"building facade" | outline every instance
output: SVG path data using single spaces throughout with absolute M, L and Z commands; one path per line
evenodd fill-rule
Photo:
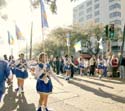
M 73 24 L 79 24 L 81 25 L 86 23 L 92 21 L 96 23 L 111 24 L 113 24 L 123 27 L 123 26 L 125 23 L 125 0 L 87 0 L 74 7 L 73 12 Z

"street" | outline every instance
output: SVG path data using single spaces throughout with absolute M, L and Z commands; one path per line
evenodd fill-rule
M 48 107 L 54 111 L 125 111 L 125 81 L 121 81 L 117 79 L 106 78 L 102 78 L 102 80 L 100 80 L 96 77 L 92 77 L 82 76 L 76 75 L 75 77 L 68 82 L 64 80 L 62 76 L 59 76 L 60 81 L 65 85 L 63 86 L 59 85 L 56 81 L 52 79 L 53 85 L 54 87 L 53 92 L 49 97 Z M 25 82 L 24 95 L 20 96 L 14 92 L 14 90 L 17 86 L 16 84 L 16 80 L 14 79 L 13 87 L 6 88 L 6 92 L 1 104 L 0 105 L 0 111 L 36 111 L 38 104 L 39 96 L 36 91 L 35 88 L 36 81 L 33 76 L 29 76 L 29 77 Z

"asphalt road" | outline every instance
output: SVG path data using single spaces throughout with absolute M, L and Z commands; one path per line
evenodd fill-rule
M 100 80 L 96 77 L 82 77 L 77 75 L 72 79 L 68 82 L 63 79 L 63 76 L 59 76 L 60 81 L 65 85 L 63 86 L 59 85 L 56 81 L 52 79 L 53 85 L 54 86 L 53 93 L 49 96 L 48 107 L 53 111 L 125 111 L 125 81 L 122 81 L 118 79 L 104 78 Z M 16 79 L 14 79 L 13 86 L 11 87 L 6 86 L 6 92 L 1 103 L 0 104 L 0 111 L 36 111 L 38 104 L 39 96 L 36 91 L 35 89 L 36 81 L 33 76 L 30 76 L 29 78 L 25 80 L 24 94 L 20 96 L 16 93 L 15 93 L 14 89 L 17 87 L 16 83 Z

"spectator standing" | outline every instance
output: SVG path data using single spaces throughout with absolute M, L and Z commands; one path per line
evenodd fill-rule
M 121 54 L 120 61 L 120 65 L 119 63 L 120 67 L 119 66 L 120 69 L 120 77 L 121 79 L 125 79 L 125 55 L 122 56 Z
M 119 63 L 119 60 L 117 56 L 115 55 L 113 55 L 111 61 L 112 71 L 112 75 L 113 77 L 117 77 L 118 76 L 117 72 Z

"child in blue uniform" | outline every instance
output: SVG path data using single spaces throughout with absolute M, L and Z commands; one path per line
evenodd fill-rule
M 24 54 L 22 53 L 18 56 L 20 57 L 15 63 L 15 71 L 14 71 L 17 78 L 18 88 L 15 90 L 20 92 L 18 93 L 20 94 L 24 92 L 23 89 L 24 83 L 24 79 L 26 79 L 28 77 L 27 66 L 26 60 L 24 58 Z
M 64 79 L 69 80 L 70 79 L 71 73 L 71 65 L 72 65 L 77 68 L 77 66 L 76 66 L 72 63 L 71 58 L 70 59 L 68 55 L 66 55 L 64 59 L 63 57 L 64 61 L 64 69 L 66 73 L 66 78 Z
M 60 83 L 56 77 L 52 74 L 53 72 L 51 68 L 50 67 L 50 66 L 47 61 L 47 55 L 45 53 L 41 53 L 39 57 L 39 61 L 37 67 L 36 65 L 34 73 L 37 78 L 37 80 L 36 89 L 39 94 L 40 98 L 39 99 L 39 109 L 38 107 L 37 111 L 48 111 L 47 106 L 48 99 L 48 95 L 52 93 L 53 86 L 50 78 L 50 74 L 52 76 Z

